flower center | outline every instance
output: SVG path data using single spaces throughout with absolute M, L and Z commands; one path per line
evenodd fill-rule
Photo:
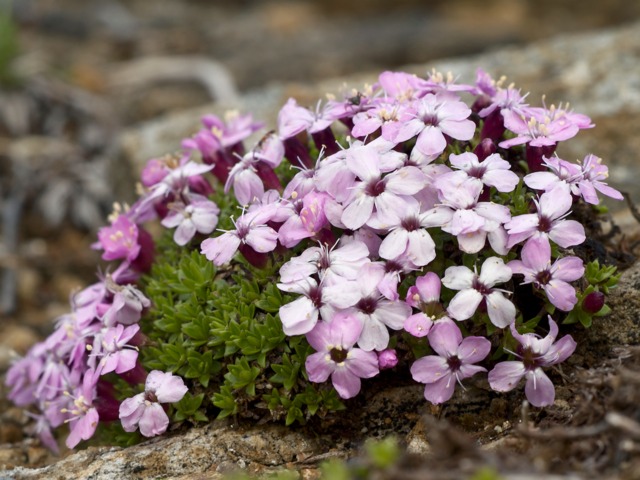
M 535 369 L 535 368 L 539 367 L 539 355 L 532 351 L 531 348 L 527 347 L 522 350 L 521 355 L 522 361 L 526 370 L 530 371 Z
M 419 220 L 419 219 L 414 216 L 410 217 L 408 217 L 403 219 L 401 222 L 401 227 L 407 231 L 410 232 L 418 230 L 421 226 Z
M 249 232 L 249 228 L 247 226 L 243 225 L 236 225 L 236 231 L 238 238 L 244 242 L 245 237 L 247 236 Z
M 318 268 L 322 270 L 325 270 L 331 267 L 331 261 L 329 253 L 330 252 L 326 249 L 322 248 L 317 263 Z
M 449 368 L 453 373 L 461 369 L 462 363 L 458 356 L 454 355 L 455 356 L 452 356 L 447 359 L 447 363 L 449 367 Z
M 437 126 L 439 122 L 439 120 L 437 114 L 433 113 L 428 113 L 424 115 L 423 114 L 422 120 L 426 126 Z
M 379 196 L 381 194 L 385 191 L 385 182 L 381 179 L 379 180 L 374 180 L 368 183 L 366 187 L 365 192 L 368 196 L 375 197 Z
M 539 220 L 538 231 L 547 233 L 551 230 L 552 224 L 551 220 L 547 217 L 543 215 L 539 215 Z
M 485 174 L 486 168 L 482 166 L 475 166 L 471 168 L 471 169 L 467 171 L 467 175 L 474 178 L 482 179 L 483 175 Z
M 377 307 L 377 300 L 372 297 L 367 297 L 362 299 L 357 303 L 356 308 L 360 310 L 363 313 L 369 315 L 374 313 Z
M 546 285 L 551 281 L 552 277 L 551 272 L 548 270 L 543 270 L 537 274 L 535 278 L 536 282 L 540 285 Z
M 321 289 L 317 286 L 310 288 L 308 295 L 308 297 L 312 302 L 316 308 L 320 308 L 322 305 L 322 294 Z
M 155 392 L 149 391 L 145 391 L 145 393 L 144 397 L 145 401 L 154 402 L 158 403 L 157 395 L 156 397 Z
M 329 353 L 330 356 L 332 361 L 339 364 L 345 361 L 347 357 L 348 353 L 348 351 L 343 350 L 340 348 L 333 348 Z
M 472 288 L 476 290 L 484 296 L 490 294 L 493 290 L 489 287 L 488 287 L 481 282 L 480 282 L 478 278 L 474 278 L 472 285 Z
M 385 262 L 385 271 L 386 273 L 395 272 L 399 272 L 403 270 L 403 266 L 398 262 L 393 260 L 389 260 Z

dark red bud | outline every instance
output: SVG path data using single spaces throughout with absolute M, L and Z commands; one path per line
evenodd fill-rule
M 484 138 L 476 147 L 474 150 L 474 154 L 477 156 L 479 161 L 483 161 L 489 156 L 497 152 L 497 148 L 494 142 L 489 138 Z
M 582 305 L 583 310 L 589 313 L 594 314 L 600 311 L 603 307 L 605 303 L 605 296 L 603 292 L 595 291 L 588 294 L 583 300 Z

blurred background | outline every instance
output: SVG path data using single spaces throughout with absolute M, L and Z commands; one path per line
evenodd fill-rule
M 68 310 L 68 293 L 93 281 L 99 256 L 89 248 L 115 200 L 133 199 L 134 172 L 123 151 L 123 138 L 146 123 L 222 99 L 229 105 L 247 92 L 272 84 L 307 84 L 355 73 L 380 71 L 441 58 L 463 56 L 506 45 L 520 45 L 566 33 L 582 32 L 625 24 L 640 20 L 640 2 L 625 0 L 482 0 L 354 0 L 350 1 L 154 0 L 0 0 L 0 294 L 0 371 L 9 363 L 12 348 L 21 353 L 50 330 L 51 320 Z

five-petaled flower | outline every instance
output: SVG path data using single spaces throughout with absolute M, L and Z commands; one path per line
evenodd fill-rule
M 450 399 L 454 392 L 455 384 L 480 372 L 487 371 L 483 367 L 472 365 L 486 358 L 490 350 L 491 344 L 485 337 L 469 336 L 463 339 L 461 332 L 455 323 L 449 320 L 437 323 L 429 334 L 429 344 L 438 355 L 427 356 L 418 359 L 411 367 L 411 373 L 414 380 L 426 384 L 424 392 L 425 398 L 435 404 L 441 403 Z
M 145 384 L 145 391 L 123 401 L 119 409 L 119 416 L 125 431 L 132 432 L 139 428 L 142 435 L 149 437 L 159 435 L 165 432 L 169 423 L 169 419 L 161 404 L 178 402 L 182 399 L 188 390 L 181 377 L 165 372 L 154 370 L 148 374 Z
M 375 352 L 368 352 L 358 348 L 353 348 L 362 331 L 363 324 L 357 317 L 348 313 L 338 313 L 328 322 L 319 322 L 314 329 L 307 334 L 307 340 L 317 352 L 308 356 L 305 365 L 310 381 L 315 382 L 324 382 L 330 377 L 336 390 L 341 397 L 346 399 L 355 396 L 361 389 L 361 378 L 369 378 L 378 374 L 379 370 L 378 357 Z
M 547 336 L 543 338 L 533 333 L 521 334 L 516 330 L 515 325 L 511 324 L 511 333 L 519 344 L 514 354 L 519 360 L 498 363 L 489 373 L 488 377 L 491 388 L 497 391 L 504 392 L 509 391 L 516 387 L 520 380 L 526 377 L 525 394 L 531 404 L 537 407 L 547 406 L 553 404 L 555 397 L 555 389 L 551 381 L 542 369 L 563 362 L 575 351 L 576 343 L 571 336 L 567 335 L 555 342 L 558 332 L 558 327 L 555 321 L 549 316 L 549 324 L 550 330 Z

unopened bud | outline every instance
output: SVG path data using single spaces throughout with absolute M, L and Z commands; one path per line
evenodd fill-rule
M 583 310 L 589 313 L 594 314 L 600 311 L 603 307 L 605 303 L 605 296 L 603 292 L 595 291 L 588 294 L 583 300 L 582 305 Z

